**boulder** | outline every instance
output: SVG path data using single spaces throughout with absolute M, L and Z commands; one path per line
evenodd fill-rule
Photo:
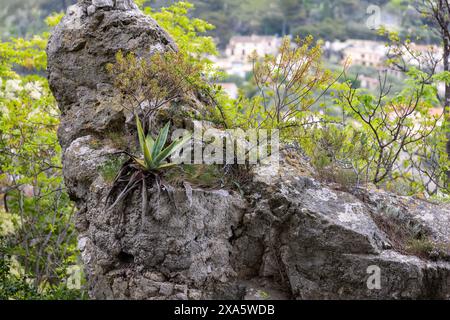
M 90 296 L 95 299 L 203 299 L 208 298 L 255 299 L 389 299 L 450 298 L 450 207 L 413 198 L 401 197 L 378 190 L 344 188 L 319 182 L 304 158 L 283 153 L 279 170 L 269 167 L 256 167 L 248 184 L 242 187 L 242 193 L 224 189 L 210 190 L 187 186 L 177 188 L 149 189 L 148 210 L 143 211 L 141 191 L 137 188 L 116 210 L 106 210 L 106 199 L 112 184 L 102 173 L 104 166 L 121 149 L 113 137 L 124 136 L 128 145 L 136 143 L 136 129 L 127 125 L 128 115 L 104 68 L 107 63 L 113 62 L 118 51 L 133 52 L 141 56 L 178 49 L 172 39 L 154 20 L 140 12 L 131 0 L 101 1 L 82 0 L 68 9 L 67 14 L 53 32 L 48 45 L 48 72 L 50 85 L 61 110 L 59 137 L 63 150 L 63 172 L 69 193 L 79 209 L 76 220 L 80 249 L 88 282 Z M 416 248 L 411 249 L 407 243 L 416 239 Z

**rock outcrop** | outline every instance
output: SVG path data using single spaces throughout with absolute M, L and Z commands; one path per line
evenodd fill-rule
M 398 196 L 375 190 L 343 190 L 317 181 L 311 168 L 300 158 L 285 153 L 279 171 L 255 169 L 252 182 L 243 188 L 243 194 L 228 190 L 208 190 L 188 187 L 149 193 L 149 211 L 142 213 L 140 192 L 135 191 L 116 213 L 105 211 L 105 200 L 111 184 L 100 173 L 103 165 L 119 150 L 111 133 L 134 135 L 133 128 L 127 126 L 128 115 L 121 105 L 104 68 L 120 50 L 144 56 L 167 50 L 177 50 L 173 39 L 150 18 L 142 14 L 130 0 L 82 0 L 69 9 L 66 16 L 53 32 L 48 47 L 48 63 L 49 81 L 62 113 L 59 137 L 63 150 L 64 177 L 70 194 L 79 209 L 76 224 L 91 297 L 98 299 L 197 299 L 212 298 L 249 299 L 382 299 L 450 298 L 450 207 Z M 427 239 L 436 246 L 426 257 L 413 256 L 404 246 L 409 237 L 413 239 Z M 379 287 L 376 278 L 378 273 L 380 277 Z

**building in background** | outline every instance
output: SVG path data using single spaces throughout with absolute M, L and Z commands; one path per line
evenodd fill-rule
M 212 60 L 219 69 L 230 75 L 240 76 L 241 78 L 245 78 L 248 73 L 252 71 L 252 64 L 250 60 L 250 56 L 255 53 L 259 56 L 270 55 L 276 55 L 281 45 L 282 38 L 274 36 L 268 36 L 253 35 L 249 36 L 236 36 L 232 37 L 221 57 L 213 57 Z
M 379 69 L 385 67 L 384 63 L 386 58 L 387 50 L 386 45 L 382 42 L 371 41 L 365 40 L 355 40 L 351 39 L 344 42 L 341 50 L 342 54 L 342 63 L 348 63 L 351 65 L 357 65 Z
M 256 52 L 257 55 L 262 56 L 267 54 L 272 55 L 277 55 L 282 39 L 275 36 L 266 36 L 252 35 L 250 36 L 235 36 L 231 38 L 229 43 L 225 51 L 225 56 L 235 60 L 246 60 L 251 55 Z

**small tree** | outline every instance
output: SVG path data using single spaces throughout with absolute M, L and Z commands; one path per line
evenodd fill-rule
M 419 145 L 406 148 L 406 156 L 410 159 L 405 164 L 403 170 L 410 173 L 402 176 L 416 189 L 424 191 L 431 195 L 447 190 L 450 175 L 449 166 L 450 159 L 448 103 L 450 92 L 449 88 L 450 76 L 448 61 L 450 49 L 443 41 L 441 48 L 436 45 L 430 45 L 426 50 L 418 48 L 409 38 L 402 39 L 397 32 L 389 32 L 382 27 L 380 34 L 387 35 L 389 39 L 388 45 L 387 62 L 388 67 L 398 70 L 406 75 L 412 71 L 419 69 L 422 75 L 421 80 L 425 86 L 433 85 L 437 87 L 438 83 L 445 83 L 444 97 L 435 89 L 434 94 L 436 98 L 435 105 L 443 106 L 443 114 L 435 131 Z M 447 1 L 438 2 L 428 1 L 416 1 L 415 5 L 417 10 L 430 22 L 432 29 L 445 38 L 448 30 L 441 29 L 441 25 L 445 25 L 448 18 L 446 11 L 435 11 Z
M 442 57 L 436 60 L 436 53 L 431 52 L 424 54 L 420 54 L 411 47 L 409 39 L 402 44 L 399 37 L 394 32 L 391 37 L 394 49 L 392 52 L 394 56 L 393 60 L 400 70 L 407 70 L 408 66 L 402 56 L 407 56 L 414 61 L 417 66 L 423 71 L 428 73 L 430 76 L 437 73 L 437 67 L 441 65 L 446 73 L 450 72 L 450 0 L 414 0 L 413 5 L 417 11 L 428 23 L 434 33 L 438 35 L 441 39 Z M 450 83 L 448 78 L 445 82 L 445 91 L 444 96 L 441 102 L 444 108 L 444 123 L 446 134 L 446 150 L 448 161 L 450 161 Z M 447 173 L 447 180 L 450 181 L 450 170 Z
M 165 30 L 175 39 L 180 52 L 193 64 L 200 69 L 202 73 L 209 75 L 214 69 L 213 63 L 207 58 L 212 55 L 217 55 L 217 50 L 213 38 L 204 34 L 207 32 L 216 29 L 213 25 L 201 19 L 195 18 L 190 18 L 192 10 L 195 8 L 192 3 L 179 1 L 168 7 L 164 7 L 159 11 L 154 11 L 149 7 L 144 7 L 144 13 L 153 17 L 164 30 Z
M 412 68 L 409 72 L 410 79 L 407 80 L 407 88 L 393 97 L 389 97 L 390 88 L 386 83 L 386 77 L 380 77 L 380 89 L 377 97 L 365 93 L 352 87 L 351 82 L 344 82 L 339 93 L 339 102 L 348 113 L 368 135 L 367 147 L 372 156 L 368 159 L 371 170 L 368 177 L 373 183 L 378 185 L 388 178 L 392 178 L 397 164 L 401 161 L 408 148 L 422 144 L 428 137 L 432 135 L 439 122 L 439 117 L 433 117 L 429 115 L 429 111 L 435 101 L 435 90 L 433 86 L 425 84 L 426 74 Z
M 14 226 L 11 234 L 5 235 L 3 240 L 4 250 L 18 261 L 25 277 L 23 283 L 27 280 L 26 286 L 38 292 L 66 287 L 63 280 L 67 278 L 68 268 L 77 263 L 78 252 L 73 221 L 75 206 L 70 200 L 63 182 L 60 157 L 61 152 L 56 133 L 59 122 L 59 110 L 49 88 L 47 80 L 41 76 L 46 67 L 46 56 L 45 49 L 49 33 L 44 33 L 29 39 L 16 38 L 6 42 L 0 42 L 0 186 L 3 206 Z M 48 25 L 54 25 L 60 20 L 61 14 L 47 19 Z M 26 69 L 26 76 L 19 73 Z M 2 268 L 8 268 L 7 262 Z
M 428 137 L 420 143 L 406 149 L 406 158 L 401 169 L 406 172 L 402 177 L 410 184 L 411 188 L 417 193 L 421 192 L 431 196 L 436 196 L 444 193 L 448 190 L 446 185 L 447 177 L 446 173 L 449 169 L 446 151 L 446 136 L 445 131 L 441 125 Z
M 252 58 L 253 65 L 254 81 L 258 89 L 258 95 L 255 99 L 262 105 L 263 111 L 258 120 L 261 127 L 265 127 L 283 129 L 295 126 L 301 126 L 304 115 L 323 95 L 333 83 L 333 77 L 331 73 L 323 68 L 321 56 L 322 52 L 320 44 L 313 44 L 313 38 L 310 36 L 304 39 L 297 38 L 294 44 L 288 37 L 283 40 L 278 56 L 267 55 L 261 59 L 255 54 Z
M 197 85 L 201 82 L 201 76 L 199 68 L 195 65 L 186 60 L 183 54 L 176 52 L 157 53 L 148 58 L 136 57 L 132 52 L 125 55 L 119 51 L 116 56 L 116 62 L 113 64 L 108 64 L 106 68 L 113 81 L 114 86 L 121 92 L 124 99 L 124 107 L 135 115 L 141 116 L 145 132 L 149 130 L 156 112 L 164 106 L 169 104 L 174 101 L 183 99 Z

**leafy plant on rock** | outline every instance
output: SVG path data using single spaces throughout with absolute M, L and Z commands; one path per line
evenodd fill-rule
M 158 190 L 161 183 L 160 175 L 161 171 L 168 169 L 176 165 L 175 163 L 169 163 L 165 160 L 179 150 L 191 139 L 191 135 L 186 135 L 179 140 L 174 141 L 166 147 L 170 126 L 170 121 L 162 128 L 155 141 L 150 134 L 145 135 L 140 119 L 136 115 L 136 123 L 139 140 L 140 149 L 144 157 L 141 158 L 125 152 L 130 158 L 121 168 L 114 181 L 113 186 L 107 198 L 107 204 L 114 193 L 121 185 L 125 184 L 125 186 L 108 209 L 110 210 L 123 200 L 134 190 L 140 186 L 142 187 L 142 209 L 145 214 L 148 200 L 147 192 L 148 182 L 156 183 Z
M 132 53 L 123 54 L 120 50 L 116 55 L 116 61 L 106 66 L 107 71 L 112 79 L 114 86 L 123 96 L 123 107 L 131 113 L 140 115 L 143 122 L 144 131 L 148 131 L 152 127 L 153 121 L 158 111 L 164 107 L 168 107 L 173 102 L 180 102 L 187 97 L 189 93 L 201 83 L 201 75 L 199 67 L 192 63 L 180 52 L 172 52 L 156 53 L 149 57 L 139 57 Z

